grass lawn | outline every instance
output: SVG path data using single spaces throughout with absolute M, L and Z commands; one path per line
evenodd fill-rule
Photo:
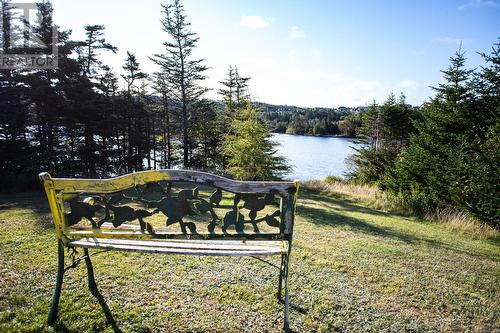
M 498 332 L 500 328 L 500 241 L 496 239 L 479 239 L 451 231 L 444 226 L 372 209 L 346 197 L 303 190 L 300 195 L 291 263 L 290 283 L 291 299 L 291 327 L 294 332 L 464 332 Z M 69 332 L 121 330 L 127 332 L 277 332 L 281 330 L 283 305 L 277 302 L 275 295 L 278 278 L 278 270 L 253 258 L 202 257 L 106 252 L 93 257 L 97 283 L 106 303 L 100 302 L 87 291 L 85 264 L 69 271 L 65 276 L 60 306 L 60 319 L 54 330 L 45 324 L 56 276 L 56 246 L 55 235 L 44 196 L 37 194 L 0 195 L 0 332 L 37 331 L 64 331 Z M 278 257 L 271 257 L 272 262 L 278 263 Z

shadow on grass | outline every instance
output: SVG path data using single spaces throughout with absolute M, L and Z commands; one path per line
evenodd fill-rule
M 71 330 L 66 326 L 64 322 L 60 321 L 58 321 L 54 326 L 54 331 L 57 332 L 70 333 L 75 332 L 77 331 Z
M 310 309 L 307 309 L 296 304 L 292 302 L 289 303 L 289 308 L 293 311 L 297 312 L 303 315 L 307 315 L 308 314 Z M 284 299 L 279 299 L 278 302 L 284 305 L 285 303 Z
M 107 322 L 111 327 L 115 333 L 120 333 L 122 332 L 120 328 L 118 326 L 110 309 L 106 302 L 104 296 L 100 293 L 101 292 L 97 289 L 92 292 L 92 293 L 94 297 L 96 297 L 104 313 Z
M 96 291 L 91 292 L 92 294 L 98 301 L 106 318 L 106 323 L 111 326 L 113 332 L 118 333 L 122 332 L 117 324 L 111 311 L 107 304 L 105 299 L 98 289 L 94 290 Z M 63 321 L 59 320 L 54 326 L 54 332 L 60 332 L 69 333 L 78 332 L 74 330 L 70 330 Z M 95 326 L 93 331 L 100 331 Z
M 6 213 L 7 219 L 11 210 L 14 214 L 15 213 L 21 210 L 29 210 L 31 215 L 30 220 L 34 217 L 34 221 L 43 229 L 49 229 L 53 228 L 53 224 L 47 200 L 43 192 L 24 192 L 22 193 L 13 193 L 9 194 L 5 193 L 0 193 L 0 213 Z
M 298 209 L 298 214 L 315 224 L 319 225 L 334 226 L 347 226 L 352 230 L 362 232 L 368 234 L 396 239 L 407 243 L 411 243 L 420 240 L 419 238 L 407 234 L 376 226 L 363 220 L 342 215 L 332 210 L 326 210 L 304 206 L 300 206 Z
M 329 209 L 309 207 L 301 204 L 297 209 L 297 213 L 311 222 L 318 225 L 346 227 L 354 231 L 360 232 L 371 235 L 389 238 L 404 242 L 410 244 L 419 242 L 424 243 L 430 246 L 444 249 L 476 257 L 494 259 L 498 259 L 498 256 L 482 251 L 474 251 L 466 250 L 438 240 L 425 237 L 419 237 L 415 235 L 375 225 L 366 219 L 355 218 L 341 214 L 342 211 L 357 212 L 375 216 L 398 217 L 403 217 L 408 215 L 403 215 L 387 213 L 358 205 L 349 200 L 339 196 L 309 191 L 305 191 L 301 197 L 305 199 L 313 200 L 318 203 L 323 203 L 335 205 L 338 209 L 333 207 Z M 400 222 L 405 224 L 405 221 Z
M 0 194 L 0 210 L 19 209 L 30 209 L 38 213 L 49 213 L 49 208 L 46 199 L 45 195 L 41 192 L 25 192 L 21 193 L 13 193 L 9 194 L 3 193 Z
M 300 197 L 312 200 L 341 206 L 342 210 L 361 213 L 379 216 L 392 217 L 409 217 L 413 215 L 411 213 L 395 212 L 386 212 L 372 208 L 367 207 L 361 204 L 356 203 L 356 201 L 347 198 L 339 194 L 331 193 L 318 192 L 309 190 L 305 190 L 300 193 Z

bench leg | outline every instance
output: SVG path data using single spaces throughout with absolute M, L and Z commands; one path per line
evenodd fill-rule
M 88 285 L 90 292 L 91 290 L 92 295 L 97 296 L 98 292 L 97 285 L 95 281 L 93 266 L 90 257 L 90 255 L 87 248 L 84 248 L 84 257 L 87 269 L 88 279 Z
M 285 333 L 289 333 L 290 332 L 289 323 L 289 294 L 288 283 L 289 261 L 289 255 L 285 255 L 287 256 L 284 259 L 283 275 L 284 283 L 285 294 L 284 307 L 284 331 Z
M 282 293 L 283 279 L 284 267 L 284 263 L 286 255 L 284 253 L 281 258 L 280 271 L 279 279 L 278 284 L 277 296 L 278 300 L 282 301 Z
M 65 271 L 64 264 L 64 247 L 63 243 L 59 239 L 58 244 L 58 268 L 55 291 L 53 295 L 52 304 L 48 316 L 48 325 L 51 326 L 55 323 L 57 317 L 60 295 L 62 287 L 64 271 Z

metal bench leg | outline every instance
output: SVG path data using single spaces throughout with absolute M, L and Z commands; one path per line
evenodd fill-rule
M 284 267 L 284 263 L 286 255 L 284 253 L 281 258 L 280 270 L 277 295 L 278 300 L 282 301 L 282 291 L 283 279 Z
M 289 255 L 286 255 L 286 257 L 284 260 L 284 273 L 283 271 L 284 277 L 285 301 L 284 308 L 284 331 L 285 333 L 289 333 L 290 332 L 289 323 L 289 297 L 288 282 L 289 260 Z
M 52 304 L 48 316 L 48 325 L 52 326 L 55 322 L 57 317 L 59 301 L 62 287 L 63 280 L 63 276 L 65 271 L 64 264 L 64 247 L 63 243 L 59 239 L 58 244 L 58 269 L 55 290 L 53 295 Z
M 88 250 L 87 248 L 84 248 L 84 257 L 87 269 L 88 279 L 88 285 L 90 292 L 91 290 L 92 295 L 97 296 L 98 294 L 97 283 L 96 285 L 94 274 L 93 267 Z

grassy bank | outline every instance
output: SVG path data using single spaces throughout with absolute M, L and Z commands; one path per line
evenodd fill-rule
M 303 187 L 313 191 L 338 195 L 342 195 L 362 205 L 378 210 L 395 213 L 403 215 L 418 215 L 429 221 L 441 224 L 455 232 L 466 234 L 468 237 L 489 239 L 487 238 L 500 238 L 500 232 L 488 225 L 479 221 L 466 212 L 453 207 L 445 207 L 430 209 L 423 211 L 415 212 L 413 207 L 409 206 L 399 197 L 390 196 L 387 192 L 383 192 L 373 185 L 356 184 L 336 177 L 328 177 L 324 180 L 311 180 L 303 183 Z
M 499 329 L 500 242 L 496 236 L 473 237 L 467 232 L 456 232 L 445 225 L 375 209 L 348 194 L 323 193 L 305 189 L 300 194 L 291 269 L 291 327 L 296 332 L 352 331 L 473 332 L 491 332 Z M 106 302 L 101 304 L 86 290 L 84 266 L 68 271 L 63 289 L 57 331 L 111 331 L 115 329 L 138 332 L 177 331 L 194 332 L 255 332 L 280 331 L 282 324 L 282 305 L 275 300 L 277 270 L 253 258 L 218 258 L 156 255 L 107 252 L 94 257 L 97 282 Z M 39 194 L 18 194 L 0 197 L 0 332 L 51 331 L 45 324 L 56 273 L 56 247 L 54 232 L 44 198 Z M 102 305 L 108 308 L 107 321 Z

